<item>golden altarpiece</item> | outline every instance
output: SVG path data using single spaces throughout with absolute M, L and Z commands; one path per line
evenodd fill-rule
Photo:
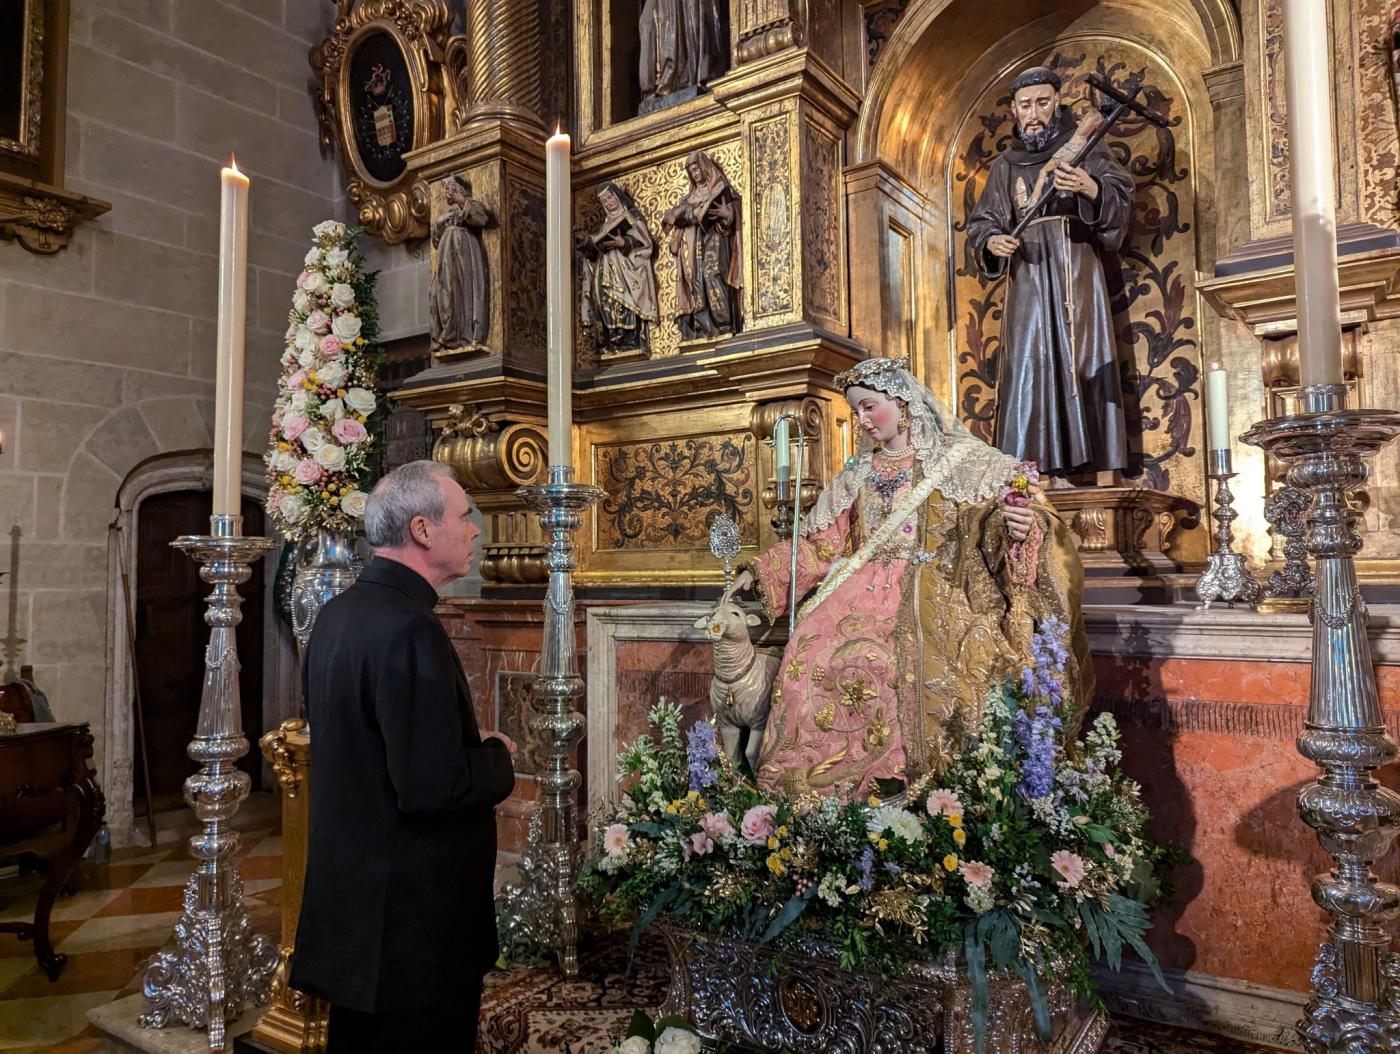
M 855 449 L 852 422 L 832 377 L 866 355 L 903 355 L 978 435 L 991 437 L 1003 288 L 979 277 L 962 232 L 990 162 L 1011 138 L 1007 83 L 1024 66 L 1046 63 L 1062 76 L 1076 112 L 1091 106 L 1085 76 L 1141 82 L 1144 102 L 1166 125 L 1123 120 L 1106 140 L 1136 181 L 1132 233 L 1106 264 L 1134 458 L 1121 480 L 1052 495 L 1085 555 L 1090 603 L 1190 611 L 1190 588 L 1209 551 L 1202 373 L 1215 360 L 1229 368 L 1233 433 L 1291 406 L 1298 386 L 1279 0 L 730 0 L 728 69 L 672 105 L 643 106 L 638 78 L 640 0 L 467 0 L 459 31 L 444 0 L 345 0 L 333 36 L 313 53 L 334 133 L 338 57 L 369 31 L 391 32 L 410 59 L 420 123 L 397 176 L 376 180 L 346 159 L 350 195 L 368 228 L 391 243 L 423 238 L 446 207 L 443 180 L 461 175 L 492 217 L 484 229 L 490 324 L 480 345 L 444 351 L 393 395 L 431 422 L 434 457 L 452 466 L 485 515 L 481 598 L 449 600 L 444 617 L 462 649 L 479 712 L 522 738 L 523 775 L 530 775 L 528 678 L 539 649 L 545 549 L 538 522 L 515 491 L 545 478 L 544 142 L 557 123 L 573 136 L 573 222 L 580 235 L 599 226 L 603 181 L 624 189 L 654 235 L 657 319 L 643 348 L 601 348 L 575 311 L 574 462 L 578 479 L 606 492 L 578 532 L 579 644 L 589 604 L 691 599 L 722 576 L 708 548 L 708 515 L 718 508 L 736 519 L 747 551 L 774 542 L 772 424 L 783 411 L 799 415 L 809 440 L 808 493 L 813 495 Z M 1350 381 L 1364 406 L 1400 401 L 1400 236 L 1396 230 L 1397 119 L 1388 0 L 1329 0 L 1336 112 L 1342 301 Z M 725 174 L 741 208 L 742 283 L 738 332 L 686 340 L 676 322 L 676 259 L 667 248 L 662 217 L 688 189 L 686 161 L 703 150 Z M 1368 582 L 1383 591 L 1400 569 L 1400 464 L 1393 449 L 1376 464 L 1366 516 Z M 1257 449 L 1237 447 L 1237 544 L 1262 572 L 1279 557 L 1262 510 L 1277 473 Z M 502 849 L 518 847 L 533 791 L 527 777 L 502 826 Z M 314 1028 L 296 1039 L 287 1025 L 278 1050 L 314 1045 Z M 1265 977 L 1266 965 L 1219 966 L 1232 977 Z

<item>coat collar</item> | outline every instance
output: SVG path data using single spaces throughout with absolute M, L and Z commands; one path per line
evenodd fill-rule
M 359 581 L 382 585 L 398 590 L 419 606 L 431 611 L 438 599 L 437 592 L 428 581 L 415 571 L 403 564 L 386 557 L 376 555 L 359 577 Z

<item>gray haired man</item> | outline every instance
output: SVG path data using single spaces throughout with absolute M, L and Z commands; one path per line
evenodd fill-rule
M 353 586 L 326 604 L 316 623 L 303 664 L 303 689 L 313 738 L 308 865 L 290 981 L 293 986 L 330 1002 L 329 1053 L 474 1048 L 483 976 L 498 957 L 493 898 L 497 806 L 515 785 L 508 737 L 478 729 L 466 680 L 451 642 L 433 611 L 440 588 L 469 570 L 479 530 L 471 519 L 471 503 L 448 469 L 428 460 L 396 468 L 378 483 L 368 499 L 365 522 L 375 557 Z

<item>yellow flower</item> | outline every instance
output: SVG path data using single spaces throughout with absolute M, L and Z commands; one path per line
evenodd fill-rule
M 665 811 L 669 814 L 675 815 L 677 811 L 677 805 L 674 801 L 668 804 Z
M 778 854 L 783 861 L 787 861 L 791 860 L 792 854 L 791 849 L 785 847 L 780 850 Z
M 878 849 L 883 852 L 888 849 L 889 842 L 886 838 L 881 837 L 877 844 Z
M 942 864 L 946 871 L 953 872 L 958 868 L 958 857 L 954 854 L 950 853 L 944 857 Z
M 960 828 L 962 825 L 962 818 L 960 814 L 949 814 L 947 817 L 947 821 L 953 828 Z
M 781 877 L 785 872 L 785 867 L 782 861 L 777 854 L 770 854 L 767 858 L 766 862 L 769 869 L 775 876 Z
M 959 828 L 954 830 L 953 835 L 954 842 L 959 846 L 964 846 L 967 837 L 965 831 Z
M 337 388 L 337 396 L 343 398 L 346 394 L 346 390 L 342 388 Z
M 278 449 L 284 451 L 289 449 L 289 444 L 285 441 L 279 441 L 278 445 Z
M 779 845 L 779 841 L 777 837 L 770 836 L 767 841 L 767 845 L 770 850 L 777 849 Z
M 789 836 L 789 831 L 786 825 L 780 825 L 776 832 L 779 838 L 785 838 Z
M 873 808 L 877 807 L 881 804 L 880 800 L 877 796 L 872 794 L 868 799 L 868 805 Z
M 879 834 L 875 832 L 870 832 L 868 836 L 872 843 L 877 843 L 879 840 Z

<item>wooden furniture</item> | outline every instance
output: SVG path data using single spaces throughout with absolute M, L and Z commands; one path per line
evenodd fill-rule
M 88 763 L 93 754 L 93 737 L 87 724 L 23 723 L 14 734 L 0 736 L 0 863 L 19 863 L 21 870 L 35 870 L 46 874 L 32 922 L 0 924 L 0 932 L 13 932 L 22 940 L 33 940 L 36 958 L 52 982 L 57 979 L 68 957 L 54 952 L 48 933 L 53 903 L 96 834 L 104 814 L 104 798 Z

